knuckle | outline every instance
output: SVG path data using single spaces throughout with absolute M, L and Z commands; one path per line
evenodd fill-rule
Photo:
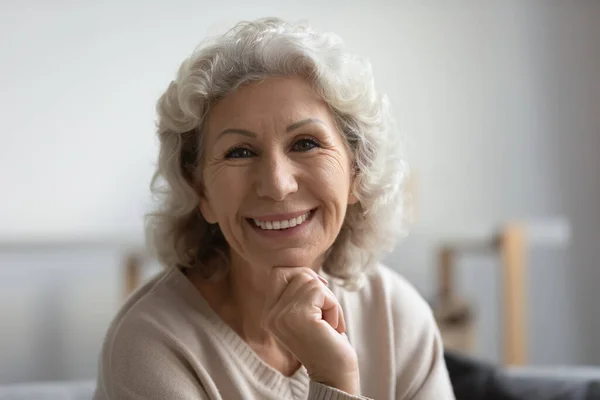
M 314 279 L 314 278 L 311 274 L 306 271 L 303 271 L 297 275 L 297 278 L 306 283 Z
M 290 306 L 286 313 L 286 314 L 291 320 L 295 320 L 304 313 L 304 309 L 300 304 L 296 303 L 295 303 L 291 306 Z
M 310 286 L 307 290 L 307 294 L 310 299 L 314 299 L 314 298 L 323 296 L 325 293 L 322 288 L 317 285 L 318 284 L 309 283 Z

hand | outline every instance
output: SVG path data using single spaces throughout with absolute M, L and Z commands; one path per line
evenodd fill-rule
M 339 303 L 320 276 L 310 268 L 296 267 L 274 267 L 269 276 L 270 282 L 261 324 L 305 366 L 312 380 L 331 386 L 351 394 L 359 394 L 359 378 L 357 356 L 355 351 L 350 344 L 345 333 L 346 328 L 342 309 Z

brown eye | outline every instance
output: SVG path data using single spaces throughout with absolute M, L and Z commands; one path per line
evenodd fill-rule
M 305 152 L 313 149 L 314 148 L 318 147 L 318 143 L 315 141 L 311 139 L 303 139 L 296 141 L 292 147 L 292 150 L 296 151 Z
M 242 147 L 238 148 L 235 148 L 230 150 L 225 154 L 225 158 L 230 159 L 244 158 L 248 158 L 254 156 L 255 154 L 250 150 L 246 148 Z

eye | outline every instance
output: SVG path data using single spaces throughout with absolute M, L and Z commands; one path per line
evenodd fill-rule
M 292 149 L 292 150 L 296 151 L 305 152 L 313 149 L 314 148 L 319 147 L 319 145 L 315 140 L 311 139 L 300 139 L 293 144 Z
M 239 148 L 234 148 L 230 150 L 225 154 L 225 158 L 230 159 L 244 158 L 248 158 L 251 157 L 255 155 L 252 151 L 246 148 L 242 147 L 237 147 Z

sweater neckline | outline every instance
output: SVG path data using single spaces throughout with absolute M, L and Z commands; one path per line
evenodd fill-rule
M 202 294 L 178 267 L 173 267 L 170 273 L 174 278 L 173 282 L 180 288 L 179 292 L 206 318 L 215 336 L 229 352 L 244 368 L 249 374 L 249 379 L 253 380 L 267 389 L 272 391 L 281 392 L 280 395 L 288 395 L 291 389 L 294 398 L 301 398 L 303 393 L 307 393 L 309 384 L 309 378 L 306 368 L 302 365 L 289 377 L 283 374 L 265 362 L 233 329 L 216 313 Z

